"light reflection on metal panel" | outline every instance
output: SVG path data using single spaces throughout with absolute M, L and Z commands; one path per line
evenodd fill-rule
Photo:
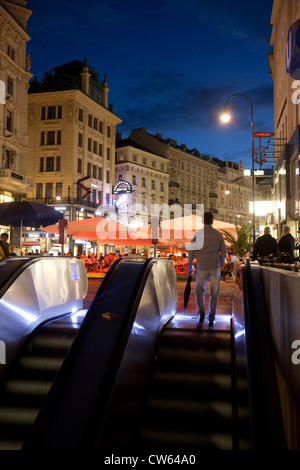
M 10 362 L 24 338 L 40 324 L 59 315 L 80 310 L 83 306 L 83 300 L 87 293 L 88 285 L 87 276 L 84 264 L 79 259 L 67 257 L 42 257 L 37 259 L 21 273 L 8 289 L 0 300 L 0 340 L 5 341 L 7 357 L 7 364 Z M 0 367 L 0 375 L 5 371 Z

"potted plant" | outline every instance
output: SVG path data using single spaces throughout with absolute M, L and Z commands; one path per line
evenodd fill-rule
M 241 260 L 245 257 L 246 253 L 250 252 L 252 247 L 251 238 L 251 233 L 248 228 L 246 223 L 243 223 L 241 227 L 237 226 L 236 225 L 237 239 L 230 233 L 225 230 L 222 230 L 222 233 L 226 242 L 230 245 L 228 247 L 232 252 L 233 254 L 238 256 Z

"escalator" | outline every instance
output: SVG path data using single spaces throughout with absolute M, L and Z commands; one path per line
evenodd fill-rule
M 119 451 L 133 449 L 189 450 L 195 452 L 202 449 L 239 449 L 239 425 L 237 401 L 236 372 L 233 343 L 233 328 L 229 318 L 225 327 L 209 329 L 205 326 L 201 329 L 195 329 L 195 317 L 179 325 L 176 313 L 177 288 L 176 277 L 172 261 L 162 259 L 142 260 L 123 259 L 110 272 L 110 278 L 104 280 L 88 312 L 24 445 L 23 450 L 106 450 Z
M 44 401 L 68 350 L 77 333 L 86 312 L 83 308 L 83 300 L 87 292 L 87 278 L 84 265 L 81 261 L 73 258 L 35 257 L 10 257 L 0 262 L 0 335 L 2 343 L 5 347 L 5 357 L 0 366 L 0 450 L 17 450 L 21 449 L 27 435 Z
M 43 328 L 35 329 L 29 334 L 15 369 L 11 366 L 7 376 L 5 396 L 0 399 L 0 418 L 4 424 L 0 429 L 0 435 L 6 446 L 19 446 L 24 450 L 95 450 L 116 452 L 170 450 L 195 452 L 206 449 L 216 450 L 251 448 L 257 426 L 249 425 L 253 415 L 253 395 L 251 387 L 255 370 L 251 361 L 251 352 L 255 345 L 251 331 L 251 347 L 246 347 L 247 331 L 242 311 L 232 318 L 228 315 L 211 329 L 205 324 L 197 330 L 194 317 L 176 315 L 177 283 L 173 262 L 167 259 L 123 258 L 114 263 L 101 284 L 89 309 L 84 316 L 79 329 L 61 324 L 69 317 L 54 323 L 42 322 Z M 31 411 L 33 423 L 26 421 L 27 411 Z M 55 364 L 52 371 L 46 371 L 45 364 Z M 12 422 L 17 414 L 24 423 Z M 18 407 L 25 410 L 24 415 L 15 411 Z M 57 338 L 62 348 L 55 345 Z M 24 363 L 30 366 L 24 371 Z M 52 333 L 59 334 L 54 340 Z M 243 298 L 238 303 L 243 306 Z
M 77 323 L 67 316 L 61 319 L 48 323 L 35 331 L 26 341 L 6 376 L 0 391 L 0 450 L 20 450 L 31 427 L 51 387 L 57 373 L 75 337 L 81 323 L 77 318 Z
M 154 448 L 174 449 L 194 453 L 201 450 L 233 450 L 235 442 L 234 410 L 232 373 L 231 338 L 230 331 L 221 330 L 213 331 L 206 329 L 198 331 L 194 329 L 176 329 L 166 327 L 160 336 L 156 362 L 153 373 L 151 386 L 141 436 L 141 446 L 149 451 Z

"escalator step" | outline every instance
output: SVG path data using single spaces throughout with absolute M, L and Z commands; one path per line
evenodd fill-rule
M 212 373 L 204 375 L 201 375 L 198 370 L 196 373 L 188 372 L 183 372 L 171 371 L 158 369 L 154 372 L 153 379 L 154 381 L 164 385 L 164 386 L 169 384 L 172 386 L 183 384 L 186 388 L 191 387 L 200 386 L 204 386 L 208 384 L 215 384 L 223 389 L 231 389 L 231 376 L 227 374 L 222 374 Z
M 205 331 L 185 330 L 175 329 L 169 328 L 171 329 L 165 329 L 163 333 L 160 338 L 160 345 L 167 345 L 175 347 L 182 346 L 186 346 L 191 349 L 199 347 L 204 347 L 209 349 L 214 348 L 230 348 L 230 344 L 231 340 L 229 332 L 221 332 Z
M 170 397 L 175 396 L 179 398 L 192 399 L 196 397 L 201 397 L 201 399 L 216 398 L 231 399 L 231 376 L 228 374 L 195 373 L 191 373 L 180 371 L 173 371 L 157 370 L 154 372 L 151 390 L 151 395 L 158 395 L 162 397 Z
M 196 413 L 202 416 L 208 415 L 213 417 L 213 415 L 222 417 L 224 419 L 231 419 L 232 413 L 232 408 L 230 402 L 218 401 L 199 401 L 199 399 L 189 400 L 184 400 L 168 397 L 150 397 L 148 404 L 149 409 L 161 412 L 165 411 L 166 412 L 187 413 Z
M 32 347 L 35 348 L 42 350 L 43 349 L 56 350 L 63 351 L 67 351 L 71 345 L 74 339 L 74 337 L 59 337 L 52 335 L 38 335 L 38 336 L 32 339 Z
M 45 396 L 49 391 L 52 385 L 52 381 L 44 382 L 36 380 L 36 381 L 23 380 L 19 380 L 15 379 L 16 380 L 9 380 L 5 383 L 4 390 L 7 393 L 13 395 L 20 395 L 41 396 Z
M 192 451 L 192 449 L 197 450 L 201 449 L 210 450 L 232 450 L 233 446 L 231 433 L 209 432 L 188 432 L 174 431 L 168 428 L 161 428 L 157 429 L 153 428 L 148 428 L 143 431 L 142 438 L 142 443 L 144 447 L 148 444 L 149 447 L 157 449 L 162 447 L 165 451 L 168 447 L 174 449 L 179 453 L 182 448 L 186 453 L 186 449 Z
M 63 358 L 42 357 L 38 357 L 27 355 L 29 356 L 22 356 L 20 359 L 19 366 L 25 369 L 31 369 L 43 371 L 57 371 L 60 367 L 63 361 Z
M 39 410 L 37 408 L 33 409 L 16 407 L 0 407 L 0 423 L 12 424 L 20 426 L 25 425 L 31 425 L 35 419 L 37 415 Z
M 158 360 L 159 367 L 165 367 L 172 370 L 177 369 L 184 368 L 203 370 L 212 370 L 217 371 L 223 368 L 231 369 L 231 351 L 227 349 L 218 349 L 209 351 L 205 349 L 201 350 L 197 349 L 190 350 L 182 348 L 175 349 L 174 348 L 163 347 L 159 349 Z
M 14 451 L 21 450 L 23 442 L 20 440 L 21 441 L 9 440 L 0 440 L 0 451 L 4 450 L 7 451 Z

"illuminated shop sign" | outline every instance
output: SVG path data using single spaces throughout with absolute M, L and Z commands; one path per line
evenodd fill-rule
M 113 187 L 113 189 L 112 193 L 115 194 L 127 194 L 132 193 L 132 188 L 131 184 L 127 181 L 123 180 L 119 180 Z
M 254 174 L 256 177 L 260 177 L 273 176 L 273 169 L 256 169 L 258 170 L 254 170 Z M 252 170 L 250 169 L 245 169 L 243 172 L 243 176 L 252 176 Z
M 269 138 L 274 136 L 274 133 L 270 132 L 255 132 L 254 134 L 254 138 L 266 138 L 270 137 Z

